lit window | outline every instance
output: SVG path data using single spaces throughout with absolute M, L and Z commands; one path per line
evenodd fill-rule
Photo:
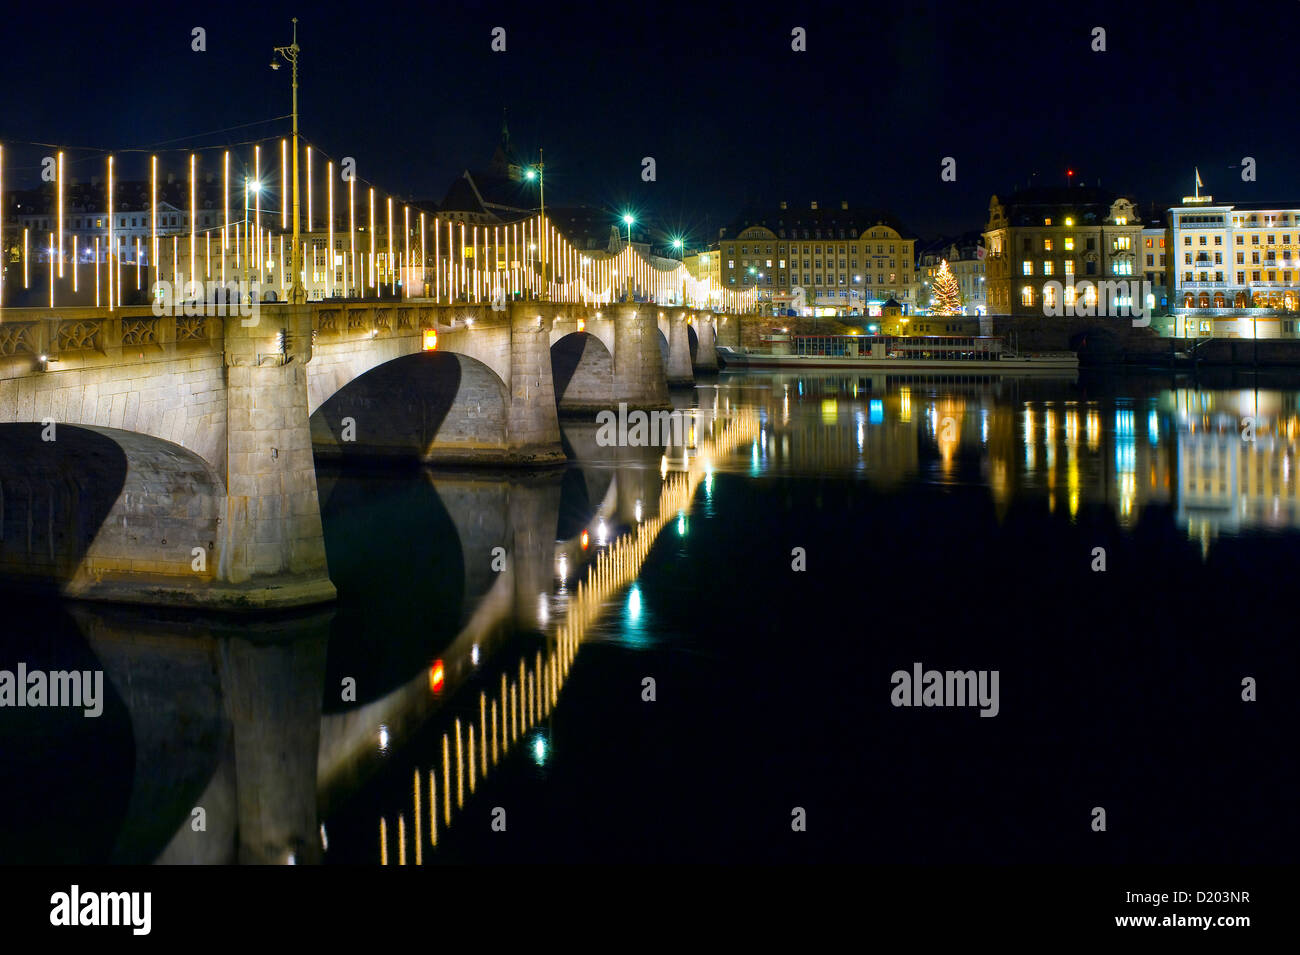
M 1028 260 L 1024 260 L 1022 264 L 1022 274 L 1027 275 L 1033 275 L 1033 270 L 1032 261 Z
M 1022 289 L 1021 302 L 1023 306 L 1033 306 L 1033 292 L 1031 287 L 1025 285 Z

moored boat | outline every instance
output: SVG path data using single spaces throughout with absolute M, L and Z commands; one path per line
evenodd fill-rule
M 726 346 L 717 346 L 718 357 L 728 367 L 758 368 L 771 367 L 911 369 L 940 368 L 952 372 L 967 371 L 984 374 L 991 372 L 1018 374 L 1078 372 L 1078 356 L 1072 352 L 1040 353 L 1018 353 L 1009 351 L 999 337 L 835 335 L 803 335 L 775 334 L 762 339 L 763 347 L 754 349 Z

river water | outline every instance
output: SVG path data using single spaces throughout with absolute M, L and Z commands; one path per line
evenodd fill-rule
M 688 447 L 605 447 L 593 422 L 563 422 L 569 467 L 545 473 L 319 470 L 321 500 L 336 607 L 251 623 L 9 596 L 0 669 L 103 669 L 106 693 L 100 718 L 65 709 L 0 709 L 0 862 L 291 862 L 422 864 L 487 861 L 1292 862 L 1297 843 L 1295 588 L 1300 522 L 1296 485 L 1300 382 L 1095 376 L 1052 380 L 766 372 L 721 375 L 675 395 Z M 981 673 L 992 695 L 979 700 L 895 692 L 913 669 Z M 621 572 L 591 594 L 585 583 L 596 555 L 618 548 Z

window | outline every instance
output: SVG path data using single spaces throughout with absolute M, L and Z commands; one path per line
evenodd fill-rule
M 1095 237 L 1089 237 L 1086 242 L 1086 249 L 1091 251 L 1096 249 L 1096 241 Z
M 1033 290 L 1028 286 L 1022 287 L 1021 298 L 1021 306 L 1032 307 L 1033 303 Z
M 1043 250 L 1046 252 L 1053 252 L 1053 240 L 1050 238 L 1043 238 Z
M 1053 274 L 1053 263 L 1050 259 L 1043 262 L 1043 273 L 1045 276 L 1049 276 Z
M 1043 287 L 1043 303 L 1046 308 L 1051 308 L 1056 306 L 1056 290 L 1054 286 L 1048 285 Z
M 1033 275 L 1033 264 L 1031 260 L 1024 260 L 1022 264 L 1022 274 L 1027 275 Z

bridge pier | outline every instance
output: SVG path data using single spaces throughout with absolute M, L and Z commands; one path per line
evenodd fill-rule
M 311 359 L 312 327 L 310 306 L 286 307 L 255 326 L 245 328 L 238 319 L 227 319 L 224 339 L 227 391 L 226 513 L 218 571 L 219 581 L 236 587 L 224 602 L 246 609 L 295 606 L 333 600 L 337 594 L 329 578 L 318 497 L 308 411 L 307 364 Z
M 689 335 L 685 312 L 678 310 L 669 314 L 669 352 L 666 373 L 668 387 L 686 387 L 694 385 L 694 375 L 691 361 Z
M 561 444 L 550 349 L 550 332 L 560 307 L 549 303 L 512 302 L 510 306 L 509 377 L 509 406 L 507 416 L 507 440 L 511 462 L 523 464 L 559 464 L 566 461 Z
M 694 365 L 695 372 L 716 372 L 719 366 L 717 358 L 715 317 L 709 313 L 696 313 L 693 323 L 696 329 L 698 341 Z
M 612 406 L 625 402 L 629 409 L 656 410 L 671 409 L 662 355 L 659 348 L 657 318 L 653 306 L 618 305 L 608 307 L 614 314 L 614 384 Z

